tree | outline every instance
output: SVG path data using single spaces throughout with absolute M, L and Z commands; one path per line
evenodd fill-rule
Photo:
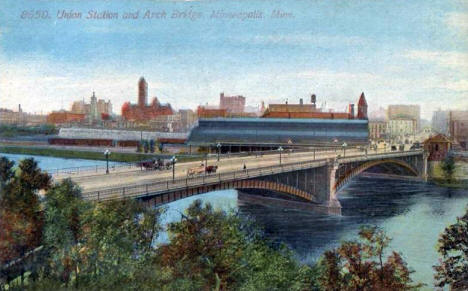
M 143 143 L 144 152 L 147 153 L 149 152 L 149 142 L 146 140 L 144 140 Z
M 136 150 L 136 152 L 143 152 L 143 143 L 142 142 L 138 142 Z
M 34 242 L 34 226 L 32 222 L 19 213 L 17 212 L 6 209 L 0 209 L 0 266 L 20 257 L 25 253 L 24 248 L 30 245 L 33 240 Z
M 19 164 L 19 170 L 17 174 L 13 176 L 12 163 L 2 158 L 1 162 L 2 194 L 0 198 L 0 221 L 10 224 L 19 224 L 10 226 L 15 230 L 15 240 L 0 241 L 1 248 L 11 249 L 15 249 L 18 256 L 22 256 L 28 251 L 39 245 L 41 240 L 42 224 L 42 216 L 40 213 L 40 206 L 37 193 L 40 189 L 47 189 L 50 184 L 50 176 L 39 169 L 36 162 L 32 159 L 28 159 L 22 160 Z M 4 234 L 1 238 L 5 239 L 8 234 Z M 13 220 L 10 221 L 8 217 Z M 16 245 L 9 245 L 12 243 Z
M 447 227 L 440 236 L 438 242 L 438 252 L 442 257 L 440 260 L 440 264 L 434 266 L 435 272 L 436 286 L 443 287 L 446 285 L 450 285 L 455 290 L 464 290 L 468 289 L 468 207 L 465 213 L 462 217 L 457 217 L 457 222 Z
M 49 249 L 50 253 L 49 262 L 51 267 L 48 273 L 67 285 L 70 280 L 72 272 L 74 272 L 75 286 L 78 286 L 78 280 L 79 250 L 82 237 L 82 223 L 83 215 L 90 206 L 89 204 L 82 200 L 81 191 L 69 178 L 55 185 L 47 192 L 45 202 L 45 223 L 43 244 Z
M 287 290 L 308 290 L 312 286 L 309 280 L 311 269 L 306 266 L 300 267 L 286 247 L 275 249 L 265 243 L 258 230 L 235 214 L 213 209 L 208 202 L 204 207 L 199 199 L 188 207 L 180 222 L 175 222 L 168 225 L 170 243 L 160 248 L 158 256 L 162 267 L 169 272 L 167 284 L 179 284 L 178 287 L 188 284 L 195 290 Z
M 96 204 L 85 216 L 82 227 L 83 238 L 79 252 L 81 264 L 80 269 L 80 281 L 95 289 L 108 289 L 121 287 L 123 283 L 130 282 L 137 272 L 141 270 L 144 266 L 143 262 L 152 257 L 154 252 L 153 241 L 157 236 L 160 229 L 159 220 L 159 210 L 152 208 L 148 208 L 144 205 L 134 200 L 120 200 Z
M 40 211 L 40 204 L 37 192 L 42 189 L 47 189 L 50 185 L 50 176 L 39 169 L 37 163 L 34 159 L 26 159 L 21 161 L 15 175 L 14 176 L 12 168 L 13 164 L 5 159 L 0 160 L 1 168 L 1 178 L 2 180 L 0 202 L 0 264 L 5 264 L 14 260 L 24 258 L 27 253 L 40 245 L 42 236 L 43 217 Z M 24 267 L 22 264 L 21 279 L 21 284 L 23 284 L 23 279 Z
M 359 233 L 360 241 L 347 241 L 342 243 L 340 247 L 326 252 L 319 263 L 320 273 L 319 280 L 321 285 L 324 290 L 409 290 L 416 289 L 422 286 L 421 284 L 413 285 L 410 276 L 412 272 L 407 266 L 399 253 L 393 251 L 384 262 L 385 249 L 388 247 L 390 240 L 380 228 L 376 227 L 362 227 Z
M 155 151 L 155 141 L 152 139 L 151 138 L 149 145 L 149 151 L 152 153 L 156 152 Z
M 13 161 L 9 161 L 6 157 L 1 157 L 0 160 L 0 191 L 7 184 L 14 175 L 14 173 L 13 169 L 14 163 Z
M 456 168 L 454 157 L 452 155 L 448 155 L 441 164 L 441 168 L 443 172 L 444 177 L 448 184 L 450 184 L 452 183 L 454 179 L 454 175 Z

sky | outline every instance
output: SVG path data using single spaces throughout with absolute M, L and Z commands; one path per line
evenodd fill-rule
M 120 107 L 125 101 L 137 102 L 137 80 L 143 75 L 148 83 L 150 98 L 157 96 L 162 103 L 170 102 L 175 109 L 218 104 L 220 91 L 230 95 L 244 95 L 249 106 L 258 106 L 261 101 L 297 103 L 301 97 L 308 101 L 310 94 L 315 93 L 319 104 L 342 112 L 348 103 L 356 103 L 361 92 L 365 92 L 370 112 L 391 104 L 420 104 L 423 118 L 430 119 L 435 109 L 468 109 L 468 1 L 430 0 L 370 0 L 341 1 L 337 0 L 233 1 L 160 1 L 152 0 L 130 1 L 112 1 L 98 0 L 86 1 L 0 0 L 0 108 L 16 109 L 20 103 L 24 111 L 42 113 L 69 108 L 74 100 L 88 100 L 94 90 L 98 98 L 111 99 L 115 113 L 120 114 Z M 89 11 L 117 13 L 118 19 L 88 19 Z M 68 14 L 81 12 L 81 18 L 67 19 L 60 17 L 65 9 Z M 143 18 L 147 11 L 156 14 L 166 13 L 165 18 Z M 138 18 L 123 19 L 138 12 Z M 280 11 L 284 17 L 276 17 L 275 11 Z

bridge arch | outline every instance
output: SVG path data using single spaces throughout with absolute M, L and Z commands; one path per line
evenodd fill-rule
M 396 165 L 407 170 L 416 176 L 420 176 L 419 175 L 418 171 L 408 163 L 400 160 L 394 159 L 386 159 L 382 160 L 374 160 L 366 162 L 362 164 L 355 168 L 348 170 L 343 176 L 338 178 L 335 183 L 333 189 L 335 192 L 342 188 L 342 187 L 348 183 L 348 181 L 370 168 L 378 165 L 387 164 L 391 164 Z
M 314 203 L 319 203 L 316 198 L 314 194 L 306 191 L 301 190 L 295 187 L 280 183 L 270 181 L 258 180 L 242 180 L 244 181 L 234 182 L 234 185 L 228 185 L 228 187 L 239 190 L 246 189 L 260 189 L 273 191 L 301 198 Z M 226 184 L 231 184 L 230 182 Z

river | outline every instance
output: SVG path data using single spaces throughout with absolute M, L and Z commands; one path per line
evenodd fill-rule
M 433 271 L 432 266 L 439 261 L 436 246 L 439 235 L 447 226 L 455 222 L 457 216 L 461 216 L 468 204 L 468 191 L 461 189 L 453 190 L 415 181 L 362 177 L 358 177 L 339 193 L 339 198 L 342 205 L 342 216 L 326 215 L 304 210 L 292 209 L 261 203 L 246 202 L 238 198 L 238 192 L 234 190 L 213 192 L 177 201 L 166 205 L 167 209 L 163 223 L 180 219 L 180 213 L 194 200 L 199 198 L 206 202 L 211 202 L 215 207 L 227 210 L 239 210 L 243 216 L 256 221 L 264 230 L 268 238 L 276 242 L 284 243 L 294 250 L 299 260 L 310 263 L 316 261 L 325 250 L 338 246 L 342 240 L 357 239 L 357 232 L 362 225 L 378 225 L 392 238 L 390 248 L 401 253 L 408 264 L 415 271 L 412 275 L 413 280 L 427 284 L 424 289 L 433 290 Z M 163 233 L 157 241 L 162 242 L 167 241 L 167 234 Z
M 0 157 L 4 156 L 13 161 L 17 164 L 21 160 L 27 158 L 34 158 L 38 163 L 39 167 L 43 170 L 47 171 L 52 172 L 57 169 L 62 169 L 78 167 L 102 166 L 106 166 L 106 161 L 97 160 L 79 159 L 72 159 L 52 157 L 46 156 L 32 155 L 14 154 L 0 153 Z M 110 166 L 120 164 L 122 163 L 117 162 L 111 162 L 110 160 L 109 164 Z

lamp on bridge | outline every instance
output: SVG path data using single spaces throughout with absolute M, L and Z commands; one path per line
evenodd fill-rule
M 106 174 L 109 174 L 109 156 L 111 152 L 107 149 L 106 149 L 104 153 L 104 154 L 106 158 Z
M 220 161 L 220 154 L 221 146 L 223 146 L 219 143 L 218 142 L 216 146 L 218 151 L 217 161 Z
M 177 161 L 176 157 L 174 156 L 173 156 L 170 161 L 171 161 L 172 165 L 172 179 L 174 183 L 175 177 L 175 165 Z
M 205 170 L 204 173 L 206 177 L 206 171 L 208 164 L 208 153 L 205 153 L 205 165 L 204 163 Z
M 280 166 L 282 163 L 282 156 L 281 155 L 283 150 L 284 150 L 281 146 L 278 148 L 280 160 Z
M 337 151 L 337 146 L 338 140 L 336 137 L 333 141 L 333 145 L 335 146 L 333 146 L 335 150 L 335 155 Z
M 343 151 L 343 157 L 345 157 L 345 153 L 347 145 L 347 144 L 345 141 L 342 145 Z

